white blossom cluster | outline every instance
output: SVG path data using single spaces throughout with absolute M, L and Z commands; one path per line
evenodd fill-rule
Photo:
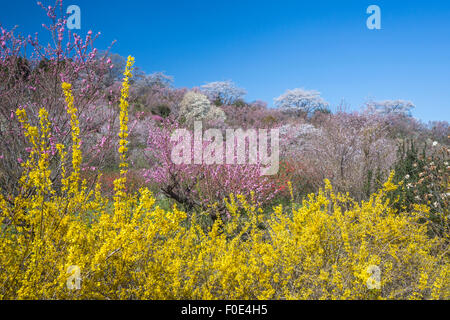
M 295 88 L 297 89 L 288 90 L 280 96 L 274 99 L 275 106 L 281 109 L 300 111 L 304 112 L 309 113 L 322 108 L 326 108 L 330 105 L 320 96 L 320 92 L 313 90 L 307 90 L 300 88 Z
M 411 116 L 411 110 L 415 108 L 415 106 L 412 102 L 403 100 L 386 100 L 382 101 L 372 101 L 366 104 L 367 106 L 367 110 L 371 113 L 375 114 L 388 115 L 395 114 L 400 115 Z
M 202 86 L 201 87 L 202 92 L 210 99 L 213 101 L 217 101 L 224 105 L 231 105 L 239 100 L 243 99 L 243 97 L 248 93 L 243 89 L 237 87 L 233 82 L 229 81 L 220 81 L 218 82 L 214 82 L 208 83 Z
M 217 107 L 213 106 L 205 95 L 192 91 L 190 91 L 185 94 L 183 99 L 180 105 L 179 116 L 183 118 L 189 124 L 196 120 L 200 120 L 222 122 L 223 122 L 227 119 L 223 110 Z

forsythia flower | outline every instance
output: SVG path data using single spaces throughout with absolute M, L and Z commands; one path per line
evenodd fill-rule
M 119 135 L 120 139 L 119 143 L 120 145 L 119 152 L 121 161 L 120 168 L 126 168 L 129 166 L 126 162 L 126 152 L 128 151 L 127 147 L 128 141 L 126 140 L 128 136 L 128 105 L 129 105 L 127 100 L 129 95 L 129 80 L 132 76 L 132 67 L 134 63 L 134 57 L 129 56 L 127 60 L 126 69 L 124 73 L 124 77 L 122 85 L 120 103 L 120 131 Z
M 77 114 L 78 111 L 74 105 L 74 99 L 72 93 L 72 88 L 71 84 L 63 82 L 62 86 L 64 93 L 67 106 L 67 112 L 70 116 L 70 120 L 72 131 L 72 164 L 73 170 L 71 175 L 69 179 L 71 183 L 71 192 L 75 194 L 78 187 L 78 181 L 82 159 L 80 134 L 79 122 Z

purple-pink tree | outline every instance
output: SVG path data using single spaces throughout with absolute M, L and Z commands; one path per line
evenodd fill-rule
M 50 141 L 54 166 L 58 166 L 55 155 L 57 142 L 69 145 L 70 135 L 69 119 L 67 115 L 60 83 L 63 81 L 72 83 L 76 106 L 80 120 L 84 155 L 86 160 L 85 165 L 99 167 L 105 162 L 101 159 L 105 150 L 113 146 L 112 138 L 115 130 L 102 130 L 106 128 L 112 129 L 116 111 L 108 105 L 104 98 L 105 88 L 103 79 L 112 65 L 106 56 L 100 57 L 94 43 L 99 34 L 94 35 L 90 30 L 84 38 L 66 29 L 67 21 L 63 14 L 63 4 L 61 0 L 56 0 L 54 6 L 45 7 L 40 3 L 51 23 L 42 27 L 50 33 L 51 39 L 50 44 L 41 44 L 37 33 L 32 36 L 24 37 L 17 33 L 17 29 L 7 30 L 0 26 L 0 191 L 6 196 L 17 193 L 19 180 L 22 171 L 21 162 L 28 157 L 28 148 L 22 133 L 22 128 L 15 116 L 15 111 L 19 108 L 25 108 L 31 123 L 37 124 L 39 120 L 37 116 L 40 108 L 45 106 L 52 122 Z M 59 170 L 52 170 L 57 176 Z M 53 181 L 57 181 L 56 176 L 52 176 Z
M 216 212 L 225 213 L 225 205 L 223 200 L 231 194 L 246 196 L 250 201 L 253 192 L 253 200 L 257 203 L 264 205 L 274 197 L 277 192 L 276 183 L 269 177 L 260 175 L 260 165 L 245 164 L 241 165 L 223 164 L 208 165 L 204 164 L 194 164 L 194 160 L 189 164 L 175 164 L 171 159 L 172 150 L 176 143 L 170 139 L 174 130 L 179 128 L 179 123 L 167 120 L 159 124 L 154 123 L 150 126 L 147 154 L 149 161 L 149 169 L 145 170 L 145 175 L 149 183 L 155 183 L 161 192 L 168 197 L 182 204 L 188 209 L 210 211 L 212 216 L 216 217 Z M 203 150 L 208 146 L 206 141 L 202 146 Z M 194 144 L 192 144 L 192 158 L 194 155 Z

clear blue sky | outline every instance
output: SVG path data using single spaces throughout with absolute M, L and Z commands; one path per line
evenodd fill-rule
M 109 1 L 99 0 L 64 0 L 64 6 L 75 4 L 81 7 L 81 34 L 90 30 L 103 32 L 97 47 L 105 48 L 114 40 L 118 40 L 112 51 L 125 56 L 129 54 L 136 56 L 137 65 L 147 72 L 163 71 L 173 76 L 177 87 L 195 87 L 211 81 L 231 80 L 248 91 L 247 100 L 263 100 L 272 105 L 273 99 L 288 89 L 299 87 L 318 90 L 333 107 L 344 97 L 353 109 L 358 109 L 366 100 L 403 99 L 412 101 L 417 105 L 412 115 L 423 120 L 450 120 L 450 1 L 436 0 L 421 1 L 413 0 L 332 0 L 289 1 L 243 0 L 209 1 L 147 0 Z M 42 31 L 41 23 L 47 22 L 47 18 L 33 0 L 0 1 L 0 24 L 9 27 L 18 24 L 22 33 Z M 366 28 L 366 8 L 372 4 L 380 5 L 382 16 L 382 30 L 370 30 Z M 43 0 L 44 5 L 55 2 Z

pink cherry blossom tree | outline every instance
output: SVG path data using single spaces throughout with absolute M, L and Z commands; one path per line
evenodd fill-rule
M 0 190 L 6 196 L 16 193 L 22 170 L 20 159 L 27 159 L 29 150 L 22 134 L 22 128 L 15 116 L 15 111 L 19 108 L 25 108 L 31 124 L 38 124 L 38 110 L 44 106 L 49 113 L 49 118 L 52 122 L 50 143 L 52 152 L 52 164 L 57 167 L 56 143 L 70 145 L 70 127 L 60 83 L 64 81 L 73 84 L 73 92 L 81 126 L 81 133 L 86 167 L 101 166 L 104 162 L 102 158 L 106 147 L 111 149 L 114 130 L 110 130 L 115 119 L 116 109 L 111 107 L 115 98 L 108 102 L 105 98 L 106 90 L 103 79 L 112 66 L 106 55 L 100 57 L 94 43 L 99 35 L 90 31 L 83 37 L 66 28 L 66 21 L 61 0 L 56 0 L 54 6 L 44 6 L 39 2 L 51 23 L 43 24 L 43 28 L 50 33 L 51 41 L 47 44 L 40 44 L 38 33 L 25 37 L 19 34 L 17 29 L 7 30 L 0 26 L 0 142 L 1 146 L 0 173 Z M 52 170 L 57 175 L 60 170 Z M 53 180 L 58 181 L 54 175 Z

